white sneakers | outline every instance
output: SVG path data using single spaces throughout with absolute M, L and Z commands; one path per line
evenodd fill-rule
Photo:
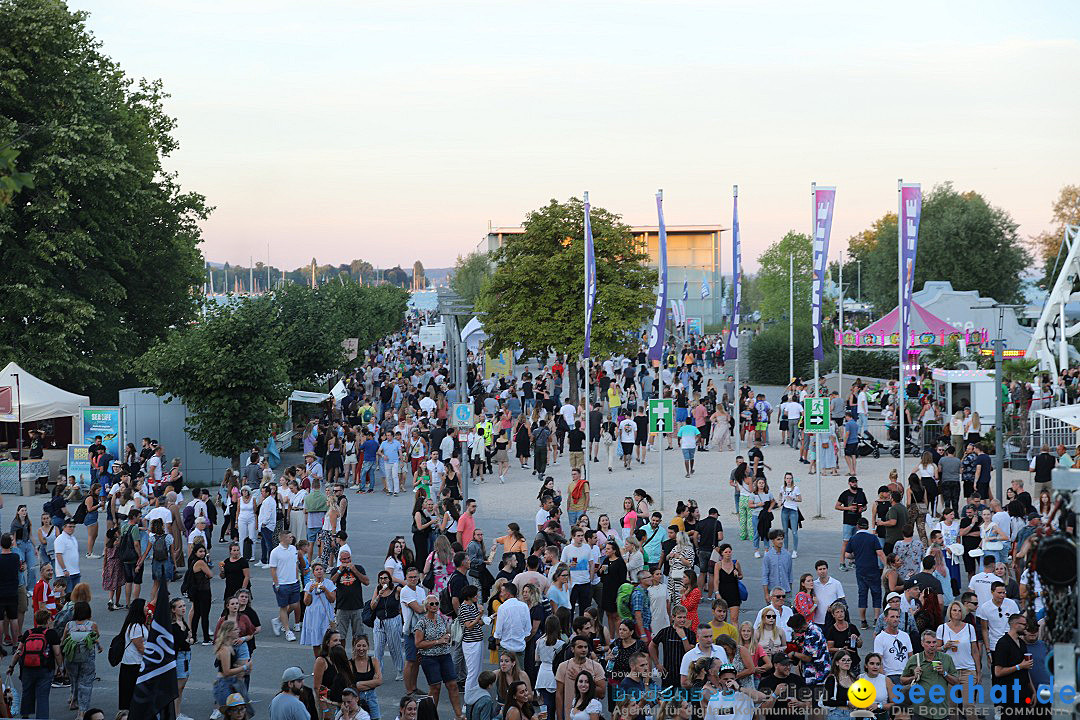
M 755 558 L 761 558 L 761 554 L 759 550 L 755 550 L 754 555 Z
M 271 622 L 273 631 L 275 636 L 281 636 L 282 627 L 280 621 L 276 618 L 272 618 Z
M 296 641 L 296 636 L 292 630 L 285 630 L 285 639 L 289 642 Z
M 797 551 L 793 551 L 792 554 L 792 558 L 795 559 L 798 557 L 798 553 Z

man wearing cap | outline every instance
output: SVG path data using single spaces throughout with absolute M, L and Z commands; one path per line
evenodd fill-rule
M 764 676 L 759 683 L 759 690 L 773 698 L 762 705 L 768 710 L 765 717 L 792 717 L 799 716 L 791 711 L 800 709 L 809 711 L 811 705 L 809 697 L 804 697 L 806 683 L 800 675 L 791 672 L 791 660 L 784 652 L 773 653 L 771 658 L 773 669 L 771 673 Z
M 307 709 L 300 698 L 304 686 L 303 681 L 306 676 L 299 667 L 289 667 L 283 672 L 281 680 L 281 691 L 272 700 L 270 704 L 270 720 L 311 720 Z
M 774 700 L 759 692 L 751 687 L 742 688 L 736 679 L 737 671 L 735 665 L 723 664 L 717 673 L 721 683 L 709 697 L 705 716 L 711 718 L 723 717 L 732 720 L 753 720 L 755 709 L 755 701 L 767 701 L 762 704 L 762 708 L 771 708 Z
M 902 632 L 909 634 L 917 632 L 917 627 L 915 623 L 913 615 L 903 609 L 904 598 L 904 594 L 896 592 L 891 592 L 887 597 L 885 603 L 885 609 L 896 609 L 900 614 L 898 622 L 898 629 Z M 884 612 L 878 616 L 873 629 L 875 634 L 883 631 L 886 625 Z
M 1028 541 L 1034 536 L 1041 524 L 1041 515 L 1036 511 L 1032 510 L 1027 513 L 1026 518 L 1027 524 L 1018 530 L 1013 546 L 1012 559 L 1014 563 L 1021 562 L 1026 559 L 1032 548 L 1033 543 Z M 1024 566 L 1028 563 L 1023 562 Z

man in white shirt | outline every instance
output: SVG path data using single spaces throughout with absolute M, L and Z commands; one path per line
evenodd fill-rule
M 560 561 L 566 564 L 570 572 L 570 604 L 578 606 L 578 614 L 583 614 L 592 602 L 591 583 L 595 570 L 592 558 L 592 548 L 584 542 L 584 529 L 575 526 L 572 531 L 571 544 L 564 547 L 561 554 Z
M 782 588 L 774 587 L 770 594 L 770 604 L 759 610 L 754 623 L 755 630 L 762 625 L 764 613 L 768 610 L 774 611 L 777 615 L 776 624 L 784 638 L 785 642 L 790 640 L 790 629 L 787 623 L 788 619 L 794 614 L 792 608 L 784 604 L 786 596 Z
M 874 639 L 874 651 L 883 657 L 883 673 L 893 680 L 894 686 L 899 684 L 899 679 L 907 660 L 912 654 L 913 648 L 909 634 L 898 630 L 900 612 L 899 608 L 888 608 L 885 612 L 885 627 Z
M 155 519 L 162 519 L 166 533 L 171 533 L 172 513 L 166 505 L 166 498 L 160 498 L 156 496 L 152 496 L 149 501 L 152 508 L 145 515 L 146 526 L 149 528 Z
M 633 455 L 633 451 L 637 430 L 637 425 L 633 419 L 626 417 L 618 426 L 619 441 L 622 447 L 623 455 L 624 468 L 629 470 Z
M 696 633 L 696 645 L 684 654 L 680 664 L 680 683 L 682 688 L 689 688 L 689 671 L 693 662 L 702 657 L 715 657 L 720 658 L 722 663 L 728 663 L 728 658 L 723 647 L 713 644 L 712 630 L 708 625 L 703 623 L 698 626 Z
M 531 631 L 531 621 L 529 607 L 523 602 L 517 599 L 517 587 L 512 583 L 505 583 L 500 592 L 504 598 L 497 612 L 494 636 L 497 640 L 500 652 L 508 652 L 514 654 L 520 664 L 523 660 L 526 638 Z
M 554 501 L 551 496 L 545 495 L 541 501 L 541 506 L 535 517 L 536 532 L 541 532 L 550 518 L 550 512 L 554 505 Z
M 426 395 L 418 401 L 418 406 L 430 416 L 436 410 L 436 402 L 429 396 Z
M 1009 616 L 1020 612 L 1016 602 L 1006 597 L 1006 588 L 1004 583 L 999 580 L 991 585 L 991 597 L 989 601 L 980 605 L 976 612 L 976 616 L 979 621 L 982 636 L 987 639 L 987 650 L 992 653 L 996 647 L 998 640 L 1009 631 Z
M 817 602 L 814 615 L 813 622 L 823 630 L 831 606 L 838 600 L 846 597 L 842 584 L 837 579 L 829 577 L 827 561 L 818 560 L 815 565 L 817 577 L 814 581 L 813 589 L 815 598 Z
M 568 427 L 572 429 L 574 426 L 574 421 L 576 412 L 576 408 L 568 400 L 560 407 L 559 412 L 563 417 Z
M 146 462 L 146 468 L 147 484 L 152 491 L 155 490 L 162 479 L 164 450 L 160 445 L 155 448 L 154 453 Z
M 73 519 L 69 518 L 64 523 L 63 529 L 54 542 L 54 547 L 57 577 L 65 578 L 69 594 L 81 580 L 81 574 L 79 564 L 80 555 L 78 542 L 74 535 L 75 523 Z
M 440 443 L 440 459 L 444 462 L 449 462 L 452 457 L 457 438 L 457 428 L 451 428 Z
M 195 527 L 189 534 L 187 540 L 188 548 L 191 548 L 196 538 L 201 538 L 204 547 L 208 547 L 206 533 L 207 522 L 205 517 L 200 517 L 196 519 Z
M 283 531 L 279 537 L 279 543 L 270 554 L 269 561 L 271 577 L 279 611 L 278 617 L 272 619 L 272 627 L 275 635 L 280 635 L 284 628 L 286 641 L 295 641 L 296 637 L 289 625 L 288 613 L 292 612 L 297 624 L 301 622 L 300 609 L 301 586 L 297 563 L 297 550 L 292 544 L 292 534 L 288 531 Z
M 991 556 L 984 556 L 984 568 L 983 572 L 975 574 L 970 579 L 968 588 L 978 595 L 979 607 L 989 602 L 992 594 L 991 587 L 993 583 L 1001 581 L 1000 579 L 993 571 L 997 561 Z
M 273 532 L 276 526 L 277 500 L 272 494 L 272 486 L 268 485 L 261 488 L 261 499 L 258 507 L 257 530 L 260 539 L 261 547 L 260 563 L 255 563 L 256 567 L 266 568 L 270 566 L 270 555 L 272 551 L 272 542 Z

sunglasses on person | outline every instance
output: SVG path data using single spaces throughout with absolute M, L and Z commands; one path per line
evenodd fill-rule
M 432 602 L 429 602 L 425 604 L 429 607 L 438 607 L 440 606 L 440 602 L 436 601 Z

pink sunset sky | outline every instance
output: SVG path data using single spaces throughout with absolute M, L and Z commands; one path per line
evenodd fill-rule
M 977 191 L 1012 214 L 1025 238 L 1048 227 L 1051 203 L 1062 185 L 1080 182 L 1080 39 L 1080 6 L 1073 2 L 720 2 L 634 1 L 287 2 L 275 0 L 72 0 L 71 7 L 90 12 L 88 26 L 130 76 L 160 78 L 172 96 L 166 107 L 177 119 L 180 148 L 167 162 L 185 188 L 202 192 L 217 209 L 203 227 L 208 260 L 246 264 L 250 255 L 284 267 L 365 259 L 377 266 L 444 266 L 477 247 L 488 225 L 517 225 L 531 208 L 589 190 L 594 204 L 619 212 L 630 224 L 655 224 L 654 190 L 664 188 L 668 224 L 731 223 L 731 184 L 739 184 L 745 263 L 753 270 L 758 254 L 786 231 L 810 226 L 809 182 L 838 186 L 833 236 L 835 257 L 853 234 L 896 205 L 896 179 Z

